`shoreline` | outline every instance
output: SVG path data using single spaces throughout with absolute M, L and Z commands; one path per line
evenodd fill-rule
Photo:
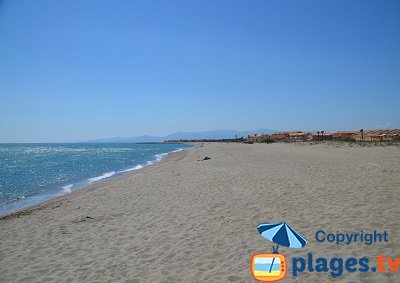
M 306 257 L 310 253 L 316 257 L 333 258 L 368 257 L 372 267 L 377 256 L 396 257 L 400 241 L 398 234 L 400 227 L 398 219 L 400 198 L 396 190 L 400 180 L 400 150 L 395 147 L 326 147 L 322 145 L 304 146 L 277 143 L 273 144 L 206 144 L 202 147 L 192 147 L 168 156 L 160 162 L 132 173 L 88 187 L 58 199 L 47 202 L 32 210 L 0 220 L 0 282 L 243 282 L 253 281 L 249 267 L 252 254 L 271 252 L 272 243 L 260 236 L 256 227 L 261 223 L 286 222 L 308 240 L 307 245 L 301 249 L 280 248 L 279 252 L 287 257 L 289 270 L 293 257 Z M 339 280 L 357 282 L 367 278 L 374 282 L 398 282 L 400 273 L 347 272 L 335 279 L 328 273 L 309 272 L 305 270 L 295 277 L 288 273 L 286 280 L 290 282 L 335 282 Z M 316 241 L 315 236 L 318 230 L 350 233 L 378 231 L 388 231 L 388 242 L 379 242 L 369 245 L 363 243 L 339 244 Z M 205 155 L 212 159 L 200 161 Z
M 53 194 L 41 201 L 40 200 L 32 204 L 28 204 L 11 210 L 4 213 L 0 212 L 0 220 L 14 217 L 18 217 L 22 215 L 30 214 L 33 210 L 39 210 L 44 209 L 46 204 L 60 199 L 71 195 L 82 190 L 90 189 L 91 187 L 129 175 L 134 173 L 138 171 L 158 164 L 163 161 L 167 158 L 172 154 L 178 153 L 192 147 L 186 147 L 164 153 L 156 154 L 155 160 L 149 160 L 144 164 L 139 164 L 127 169 L 116 172 L 110 177 L 103 178 L 93 182 L 84 185 L 85 180 L 79 181 L 73 184 L 67 185 L 61 188 L 65 190 L 65 187 L 72 185 L 75 186 L 74 190 L 64 194 L 57 195 Z M 21 201 L 22 202 L 26 199 L 20 199 L 4 205 L 5 208 L 8 205 L 16 204 Z M 108 173 L 103 173 L 103 175 L 90 178 L 88 180 L 98 178 L 103 176 Z M 33 196 L 25 198 L 28 200 Z

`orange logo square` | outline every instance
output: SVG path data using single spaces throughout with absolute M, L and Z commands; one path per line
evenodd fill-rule
M 251 261 L 251 268 L 252 274 L 255 280 L 262 282 L 273 282 L 281 280 L 285 278 L 286 274 L 286 259 L 284 255 L 278 254 L 254 254 Z

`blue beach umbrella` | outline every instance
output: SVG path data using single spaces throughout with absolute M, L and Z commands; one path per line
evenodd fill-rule
M 271 223 L 269 224 L 262 224 L 258 225 L 258 232 L 266 239 L 278 244 L 277 250 L 280 245 L 292 248 L 301 248 L 306 245 L 307 241 L 303 236 L 298 233 L 285 223 Z
M 277 244 L 277 248 L 273 247 L 274 253 L 278 254 L 278 249 L 280 245 L 287 247 L 294 248 L 301 248 L 306 245 L 307 241 L 303 236 L 298 233 L 285 223 L 272 223 L 268 224 L 259 224 L 257 229 L 260 234 L 265 238 Z M 274 257 L 269 272 L 271 272 L 272 266 L 274 262 L 275 258 Z

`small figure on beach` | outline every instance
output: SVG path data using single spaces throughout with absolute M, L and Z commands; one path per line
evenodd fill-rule
M 211 158 L 207 156 L 206 155 L 203 159 L 199 159 L 196 161 L 201 161 L 210 160 Z

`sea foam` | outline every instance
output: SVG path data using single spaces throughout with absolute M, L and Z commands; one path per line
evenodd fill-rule
M 103 179 L 108 178 L 114 175 L 115 175 L 116 172 L 115 171 L 111 171 L 111 172 L 104 173 L 103 175 L 91 178 L 88 179 L 88 182 L 91 183 L 99 181 Z
M 168 155 L 168 153 L 161 153 L 163 154 L 158 154 L 154 155 L 156 156 L 156 162 L 157 162 L 161 161 L 164 157 Z
M 142 167 L 143 169 L 143 166 L 139 164 L 140 165 L 138 165 L 134 167 L 123 170 L 118 172 L 119 173 L 124 173 L 132 171 L 141 169 Z
M 62 187 L 63 191 L 63 193 L 68 194 L 72 192 L 71 189 L 73 186 L 73 184 L 70 184 Z

